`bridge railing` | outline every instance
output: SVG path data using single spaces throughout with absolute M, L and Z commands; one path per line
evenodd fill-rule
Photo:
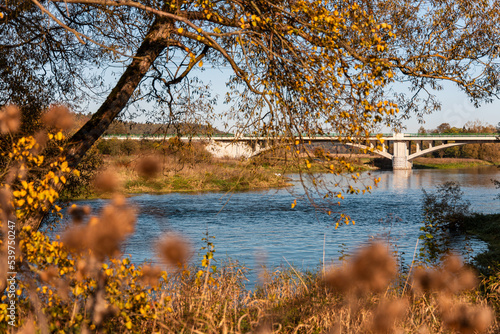
M 177 134 L 107 134 L 102 137 L 107 138 L 159 138 L 157 139 L 166 138 L 172 138 L 177 137 Z M 235 136 L 234 134 L 221 134 L 203 135 L 200 134 L 196 135 L 186 135 L 186 137 L 191 137 L 195 138 L 204 137 L 229 138 L 231 138 Z
M 470 137 L 487 137 L 500 136 L 500 134 L 498 133 L 441 133 L 437 134 L 433 133 L 405 133 L 404 136 L 407 137 Z
M 487 137 L 500 136 L 500 133 L 451 133 L 447 134 L 423 133 L 404 133 L 404 137 L 426 137 L 430 138 L 451 137 Z M 106 139 L 117 138 L 123 139 L 130 138 L 150 138 L 159 139 L 176 137 L 178 136 L 175 134 L 110 134 L 102 136 Z M 206 135 L 199 134 L 187 136 L 185 137 L 200 138 L 235 138 L 235 134 L 218 134 Z M 337 138 L 341 134 L 335 133 L 329 133 L 325 134 L 319 134 L 311 136 L 303 133 L 301 136 L 297 135 L 295 137 L 317 138 L 326 137 Z M 373 133 L 368 136 L 375 140 L 376 135 L 380 135 L 384 138 L 393 137 L 394 133 L 383 133 L 379 134 Z M 246 138 L 255 137 L 254 135 L 248 134 L 242 134 L 242 137 Z

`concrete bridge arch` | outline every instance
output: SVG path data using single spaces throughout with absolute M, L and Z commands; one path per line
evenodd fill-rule
M 393 133 L 391 134 L 373 134 L 366 138 L 358 138 L 360 142 L 364 142 L 367 144 L 355 143 L 345 143 L 343 139 L 339 135 L 331 134 L 322 136 L 300 137 L 300 141 L 319 142 L 338 142 L 346 145 L 363 149 L 367 149 L 378 155 L 391 160 L 394 170 L 402 169 L 403 170 L 412 168 L 412 160 L 420 156 L 436 151 L 456 146 L 477 143 L 500 143 L 500 134 L 415 134 Z M 279 146 L 278 139 L 243 135 L 237 137 L 233 135 L 223 134 L 225 135 L 213 136 L 209 137 L 205 136 L 181 137 L 180 140 L 194 140 L 207 142 L 207 149 L 213 154 L 220 157 L 227 156 L 249 158 L 260 154 L 268 150 Z M 128 135 L 124 136 L 107 136 L 103 139 L 117 138 L 115 139 L 135 139 L 160 140 L 164 137 L 152 136 L 139 136 Z M 380 138 L 383 138 L 382 150 L 376 149 L 374 143 L 380 143 Z M 421 145 L 425 142 L 429 143 L 429 148 L 421 150 Z M 417 150 L 411 154 L 411 143 L 414 142 Z M 391 153 L 387 149 L 389 143 L 392 143 L 393 149 Z M 434 147 L 435 141 L 443 143 Z

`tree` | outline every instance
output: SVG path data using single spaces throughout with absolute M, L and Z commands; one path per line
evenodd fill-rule
M 2 24 L 10 33 L 1 37 L 1 49 L 32 56 L 40 47 L 47 52 L 27 72 L 36 76 L 48 66 L 48 80 L 58 87 L 60 98 L 72 92 L 64 83 L 78 82 L 93 86 L 98 78 L 85 78 L 81 69 L 90 64 L 102 68 L 117 62 L 127 63 L 120 78 L 96 113 L 72 138 L 64 154 L 71 167 L 77 166 L 85 153 L 110 125 L 112 120 L 131 103 L 140 99 L 154 101 L 169 118 L 185 112 L 184 105 L 191 102 L 192 86 L 198 83 L 186 79 L 195 66 L 229 66 L 234 74 L 230 83 L 234 105 L 232 113 L 237 123 L 249 132 L 281 139 L 291 147 L 297 136 L 336 133 L 351 141 L 367 136 L 378 124 L 397 125 L 397 113 L 401 108 L 403 117 L 414 110 L 420 114 L 439 108 L 429 89 L 439 89 L 439 80 L 452 80 L 477 103 L 490 100 L 498 94 L 497 66 L 493 61 L 498 54 L 497 42 L 498 10 L 493 4 L 476 1 L 432 2 L 430 6 L 423 2 L 386 0 L 357 3 L 350 1 L 239 1 L 235 0 L 217 1 L 200 0 L 159 2 L 155 1 L 65 0 L 49 1 L 27 0 L 18 5 L 12 4 L 1 7 L 5 14 Z M 407 81 L 414 93 L 409 99 L 399 93 L 389 100 L 390 82 Z M 16 29 L 26 20 L 33 24 L 29 29 Z
M 441 134 L 448 133 L 451 131 L 451 127 L 449 123 L 443 123 L 436 127 L 436 132 Z
M 441 185 L 437 186 L 435 192 L 429 193 L 423 190 L 423 200 L 424 226 L 420 228 L 423 233 L 419 238 L 425 241 L 421 251 L 420 256 L 432 262 L 436 262 L 436 260 L 440 260 L 443 255 L 449 252 L 450 235 L 464 229 L 465 218 L 471 214 L 469 201 L 463 199 L 464 194 L 458 183 L 448 181 Z

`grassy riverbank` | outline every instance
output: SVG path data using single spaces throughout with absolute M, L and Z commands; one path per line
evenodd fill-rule
M 122 194 L 130 194 L 149 193 L 158 194 L 176 192 L 200 192 L 213 191 L 217 192 L 240 191 L 279 188 L 291 186 L 290 180 L 285 174 L 301 173 L 328 173 L 331 163 L 327 164 L 319 160 L 314 160 L 308 165 L 305 157 L 301 159 L 300 163 L 277 159 L 256 159 L 244 161 L 235 159 L 226 159 L 206 158 L 195 161 L 189 160 L 185 161 L 175 156 L 161 156 L 161 174 L 153 179 L 146 179 L 140 176 L 136 171 L 137 166 L 144 155 L 135 154 L 133 155 L 105 156 L 102 168 L 106 170 L 110 169 L 114 171 L 120 181 Z M 358 172 L 373 169 L 367 165 L 365 160 L 353 159 L 348 161 L 354 166 L 354 171 Z M 80 197 L 71 197 L 71 199 L 86 199 L 108 196 L 104 194 L 99 194 L 90 190 Z
M 413 169 L 451 169 L 466 168 L 486 166 L 492 166 L 496 164 L 488 161 L 476 159 L 454 158 L 418 158 L 413 161 Z
M 134 157 L 128 157 L 131 162 L 129 166 L 118 166 L 117 171 L 124 187 L 123 191 L 130 194 L 141 193 L 197 192 L 210 191 L 237 191 L 284 187 L 289 185 L 286 178 L 276 173 L 271 169 L 242 163 L 235 160 L 216 160 L 209 162 L 203 162 L 192 165 L 181 165 L 171 162 L 165 162 L 163 166 L 164 173 L 153 179 L 147 180 L 137 175 L 133 167 L 134 161 Z
M 475 214 L 466 219 L 465 224 L 467 233 L 471 234 L 488 243 L 488 250 L 476 257 L 476 261 L 479 268 L 486 273 L 489 274 L 496 270 L 500 272 L 500 214 Z

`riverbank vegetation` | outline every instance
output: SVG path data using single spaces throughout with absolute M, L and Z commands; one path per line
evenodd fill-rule
M 121 243 L 134 232 L 137 212 L 118 191 L 122 188 L 118 175 L 109 170 L 100 174 L 94 184 L 97 189 L 112 194 L 112 200 L 97 214 L 93 216 L 89 207 L 71 206 L 66 213 L 72 222 L 61 236 L 49 237 L 50 233 L 28 226 L 16 229 L 15 222 L 25 217 L 37 206 L 57 198 L 56 184 L 67 182 L 66 175 L 79 175 L 62 161 L 57 165 L 52 165 L 46 175 L 46 188 L 40 188 L 33 182 L 12 183 L 12 195 L 4 191 L 0 194 L 2 202 L 1 222 L 11 222 L 2 225 L 2 237 L 15 230 L 17 247 L 12 250 L 15 258 L 9 270 L 17 270 L 15 280 L 1 280 L 7 283 L 0 307 L 0 328 L 3 332 L 112 333 L 167 333 L 188 332 L 211 333 L 316 333 L 320 332 L 343 333 L 393 333 L 399 331 L 411 333 L 496 333 L 499 329 L 493 309 L 498 307 L 498 291 L 494 288 L 498 282 L 493 279 L 479 286 L 475 273 L 455 256 L 446 256 L 437 267 L 428 267 L 425 262 L 415 263 L 401 271 L 388 245 L 371 243 L 341 265 L 312 272 L 299 272 L 294 267 L 262 269 L 259 282 L 254 290 L 245 289 L 246 269 L 237 263 L 217 257 L 214 239 L 206 234 L 200 259 L 193 258 L 191 246 L 179 235 L 167 234 L 160 238 L 154 247 L 163 264 L 136 264 L 131 258 L 120 256 Z M 36 141 L 25 137 L 10 157 L 15 161 L 37 165 L 40 161 Z M 134 166 L 138 175 L 146 180 L 153 180 L 162 170 L 159 157 L 147 156 Z M 447 213 L 461 207 L 453 196 L 449 202 L 435 202 L 440 198 L 430 196 L 443 213 L 433 219 L 456 217 Z M 60 144 L 64 139 L 63 134 L 58 132 L 50 138 Z M 17 176 L 20 165 L 12 165 L 12 169 Z M 10 238 L 2 238 L 2 245 L 7 245 Z
M 246 269 L 234 262 L 222 262 L 216 257 L 212 239 L 208 238 L 204 255 L 199 266 L 187 266 L 189 247 L 179 236 L 166 236 L 159 246 L 159 254 L 169 265 L 168 274 L 160 267 L 147 264 L 137 265 L 127 258 L 102 262 L 106 254 L 112 254 L 116 249 L 105 247 L 97 241 L 105 235 L 115 240 L 119 239 L 122 224 L 113 224 L 114 229 L 100 229 L 103 216 L 94 222 L 72 227 L 62 239 L 64 244 L 50 240 L 40 232 L 24 229 L 20 236 L 25 268 L 36 268 L 36 273 L 30 281 L 20 281 L 21 294 L 27 294 L 29 298 L 19 299 L 17 306 L 18 318 L 15 323 L 28 334 L 37 329 L 50 332 L 151 333 L 170 333 L 185 332 L 208 333 L 316 333 L 320 332 L 343 333 L 496 333 L 499 328 L 488 300 L 474 289 L 478 281 L 472 270 L 463 266 L 458 258 L 450 257 L 440 269 L 411 268 L 413 273 L 397 272 L 395 260 L 386 245 L 373 244 L 361 250 L 342 266 L 322 272 L 302 273 L 292 268 L 278 268 L 270 271 L 262 270 L 260 283 L 253 292 L 244 288 Z M 105 210 L 113 211 L 127 204 L 116 197 L 113 203 Z M 0 317 L 4 318 L 9 311 L 1 308 Z M 10 329 L 4 321 L 0 325 L 3 330 Z M 68 245 L 82 253 L 68 251 Z
M 484 160 L 467 158 L 428 158 L 420 157 L 413 160 L 413 169 L 450 169 L 469 168 L 487 166 L 492 166 L 496 165 L 492 162 Z
M 0 328 L 2 332 L 49 333 L 235 332 L 339 333 L 436 332 L 499 332 L 491 310 L 497 291 L 493 282 L 488 288 L 475 290 L 475 275 L 452 256 L 433 268 L 398 272 L 386 246 L 371 244 L 341 268 L 307 274 L 292 269 L 271 274 L 254 293 L 243 288 L 244 269 L 237 265 L 215 263 L 214 246 L 208 234 L 200 266 L 189 265 L 190 248 L 180 236 L 165 235 L 156 248 L 163 265 L 137 265 L 120 253 L 122 243 L 133 233 L 137 213 L 121 193 L 120 174 L 110 168 L 91 180 L 98 169 L 81 170 L 86 157 L 90 167 L 102 161 L 87 154 L 123 111 L 176 127 L 176 134 L 182 134 L 182 124 L 228 124 L 237 133 L 248 133 L 284 144 L 296 167 L 307 171 L 317 167 L 353 181 L 341 189 L 335 180 L 329 186 L 316 177 L 308 184 L 333 204 L 346 193 L 359 193 L 372 187 L 362 182 L 351 160 L 306 152 L 308 144 L 300 138 L 335 133 L 347 144 L 361 143 L 381 126 L 400 128 L 402 120 L 414 113 L 420 117 L 441 107 L 432 92 L 441 88 L 440 80 L 454 82 L 477 106 L 498 96 L 498 9 L 495 2 L 463 0 L 427 4 L 408 0 L 347 2 L 313 1 L 180 1 L 26 0 L 0 3 L 0 131 L 2 143 L 0 202 L 0 254 L 3 259 L 0 269 Z M 67 183 L 79 192 L 78 180 L 113 198 L 100 212 L 92 216 L 88 207 L 72 206 L 67 212 L 71 219 L 68 229 L 59 237 L 40 229 L 47 213 L 63 216 L 59 201 Z M 140 179 L 139 189 L 170 188 L 172 184 L 155 183 L 160 174 L 180 173 L 161 160 L 164 155 L 142 156 L 136 162 L 125 159 L 114 168 L 131 164 Z M 225 114 L 217 109 L 217 94 L 195 74 L 208 69 L 228 70 L 226 102 L 231 103 Z M 70 118 L 62 104 L 81 109 L 98 101 L 102 103 L 74 134 L 66 135 Z M 175 164 L 190 166 L 191 152 L 197 160 L 196 146 L 171 143 L 180 149 Z M 412 94 L 389 94 L 399 83 L 406 83 Z M 130 155 L 134 144 L 129 141 L 119 147 Z
M 61 196 L 64 200 L 90 198 L 107 195 L 93 192 L 92 181 L 98 174 L 99 170 L 113 170 L 123 185 L 122 191 L 126 194 L 219 191 L 238 191 L 277 188 L 290 186 L 287 174 L 302 173 L 330 173 L 333 165 L 339 172 L 345 168 L 336 156 L 320 150 L 303 151 L 298 157 L 291 156 L 285 149 L 272 150 L 251 158 L 215 158 L 205 148 L 205 144 L 200 142 L 182 142 L 176 136 L 164 141 L 138 140 L 122 140 L 112 139 L 98 141 L 95 147 L 87 153 L 81 164 L 84 171 L 79 178 L 72 178 L 71 186 L 67 187 Z M 135 171 L 143 159 L 155 155 L 160 165 L 160 173 L 153 179 L 145 179 Z M 352 154 L 342 154 L 341 159 L 353 167 L 352 172 L 359 172 L 372 169 L 368 155 L 360 156 Z

